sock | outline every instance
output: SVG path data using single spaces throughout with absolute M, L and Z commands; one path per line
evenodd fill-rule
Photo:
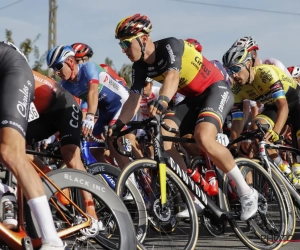
M 41 234 L 42 242 L 50 244 L 51 246 L 55 246 L 58 247 L 63 246 L 63 242 L 62 241 L 59 237 L 54 226 L 54 224 L 51 211 L 49 205 L 48 201 L 45 195 L 35 198 L 31 199 L 27 202 L 34 216 L 38 223 Z
M 236 164 L 235 167 L 227 173 L 226 173 L 229 179 L 230 178 L 236 185 L 237 191 L 239 196 L 241 196 L 248 195 L 253 193 L 253 191 L 246 182 L 242 174 Z
M 283 163 L 284 163 L 281 157 L 279 156 L 278 156 L 274 159 L 274 163 L 278 166 Z

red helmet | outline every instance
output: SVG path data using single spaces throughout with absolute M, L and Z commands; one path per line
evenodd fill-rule
M 287 68 L 293 78 L 299 77 L 300 75 L 300 68 L 296 66 L 292 66 Z
M 152 24 L 150 20 L 146 15 L 136 14 L 135 15 L 124 18 L 119 22 L 116 28 L 115 33 L 115 38 L 119 39 L 126 36 L 132 36 L 136 35 L 141 32 L 147 34 L 151 33 L 152 28 Z
M 184 40 L 188 42 L 191 44 L 193 44 L 197 51 L 202 52 L 202 45 L 195 39 L 189 38 Z
M 91 58 L 93 55 L 93 51 L 91 47 L 83 43 L 75 43 L 71 45 L 75 52 L 75 58 L 77 59 L 82 58 L 86 56 L 86 57 Z

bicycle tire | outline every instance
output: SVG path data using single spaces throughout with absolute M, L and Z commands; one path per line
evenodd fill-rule
M 278 212 L 280 217 L 280 232 L 278 233 L 279 237 L 275 239 L 273 237 L 271 242 L 266 243 L 265 240 L 260 239 L 265 236 L 261 234 L 259 227 L 254 220 L 255 216 L 249 220 L 247 222 L 248 227 L 255 231 L 255 233 L 250 231 L 251 237 L 254 233 L 256 241 L 249 239 L 243 231 L 239 227 L 236 220 L 229 218 L 229 223 L 232 229 L 244 245 L 251 249 L 256 250 L 269 250 L 278 249 L 282 246 L 283 242 L 282 238 L 286 235 L 287 229 L 287 218 L 284 199 L 283 198 L 280 191 L 277 186 L 275 182 L 265 169 L 257 163 L 249 159 L 240 157 L 235 159 L 236 164 L 242 166 L 240 169 L 245 178 L 247 174 L 247 168 L 253 169 L 262 176 L 260 179 L 266 180 L 268 184 L 268 189 L 271 185 L 273 191 L 274 191 L 280 208 Z M 226 191 L 229 183 L 226 175 L 224 175 L 224 185 L 223 189 L 224 191 L 224 195 L 227 196 Z M 228 213 L 230 210 L 230 203 L 226 196 L 225 199 Z M 260 235 L 260 237 L 257 236 Z
M 284 239 L 283 245 L 284 245 L 288 244 L 292 238 L 293 238 L 296 227 L 296 210 L 291 196 L 281 176 L 277 172 L 275 169 L 276 168 L 273 163 L 270 160 L 269 163 L 271 167 L 271 175 L 274 180 L 278 186 L 278 187 L 281 192 L 284 199 L 288 218 L 287 231 L 286 235 L 288 236 Z M 253 160 L 261 165 L 263 163 L 259 160 L 253 159 Z
M 126 186 L 129 191 L 133 197 L 133 199 L 137 205 L 138 217 L 137 233 L 136 236 L 138 241 L 142 243 L 144 240 L 146 236 L 148 225 L 148 219 L 145 202 L 138 189 L 133 183 L 130 179 L 126 184 Z M 94 163 L 87 166 L 89 170 L 89 174 L 90 173 L 94 175 L 98 175 L 105 181 L 101 174 L 105 174 L 118 178 L 121 172 L 121 170 L 108 163 Z
M 188 241 L 183 249 L 189 250 L 191 249 L 195 249 L 197 243 L 198 237 L 198 232 L 199 228 L 197 214 L 193 203 L 194 203 L 190 195 L 189 191 L 178 176 L 171 170 L 167 167 L 166 171 L 167 173 L 167 177 L 175 183 L 179 189 L 180 188 L 181 195 L 184 195 L 185 200 L 188 210 L 190 213 L 190 218 L 191 226 L 190 230 L 191 234 L 190 233 Z M 119 197 L 122 197 L 123 192 L 125 184 L 129 176 L 137 170 L 146 168 L 153 169 L 157 169 L 157 162 L 153 160 L 147 159 L 140 159 L 132 162 L 126 165 L 121 172 L 117 181 L 116 188 L 116 192 Z M 154 245 L 151 249 L 155 249 Z
M 104 183 L 98 178 L 88 173 L 79 170 L 69 169 L 61 169 L 49 172 L 47 175 L 60 189 L 71 188 L 79 188 L 88 192 L 92 194 L 104 203 L 110 210 L 113 215 L 119 229 L 120 239 L 118 249 L 137 249 L 137 243 L 134 226 L 131 217 L 122 201 L 116 194 L 112 189 L 108 188 L 106 184 Z M 57 192 L 55 188 L 46 180 L 42 179 L 43 184 L 48 201 L 56 192 Z M 35 228 L 32 228 L 28 230 L 35 230 Z

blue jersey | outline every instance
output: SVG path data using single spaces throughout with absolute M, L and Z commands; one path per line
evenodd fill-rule
M 78 65 L 78 69 L 77 82 L 65 81 L 61 81 L 61 85 L 73 95 L 83 100 L 82 106 L 87 100 L 89 84 L 99 84 L 98 91 L 99 92 L 98 99 L 98 109 L 104 111 L 110 112 L 115 112 L 122 107 L 123 103 L 127 100 L 129 94 L 125 87 L 118 81 L 117 81 L 112 77 L 99 65 L 95 63 L 91 62 L 86 62 Z

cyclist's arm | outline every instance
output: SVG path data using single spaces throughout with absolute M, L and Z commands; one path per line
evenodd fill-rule
M 280 80 L 278 80 L 270 86 L 271 93 L 276 105 L 278 110 L 277 112 L 277 116 L 275 124 L 273 129 L 276 133 L 280 134 L 280 133 L 284 126 L 286 122 L 288 116 L 289 110 L 288 105 L 285 94 L 283 86 Z
M 243 114 L 242 110 L 243 102 L 242 100 L 241 102 L 235 103 L 231 111 L 232 113 L 232 119 L 231 136 L 231 140 L 233 140 L 239 137 L 243 129 L 244 124 L 243 119 Z
M 275 124 L 273 129 L 276 133 L 280 134 L 286 122 L 288 115 L 289 111 L 288 104 L 286 98 L 281 98 L 276 101 L 276 105 L 278 110 L 277 112 L 277 116 Z
M 96 110 L 97 112 L 98 102 L 98 89 L 99 83 L 90 83 L 89 86 L 87 100 L 88 106 L 87 113 L 93 113 L 95 116 Z
M 177 91 L 179 82 L 179 72 L 176 70 L 169 70 L 166 75 L 162 86 L 161 88 L 160 95 L 166 96 L 171 100 Z
M 142 67 L 139 64 L 139 62 L 133 64 L 132 69 L 132 86 L 130 90 L 130 94 L 128 98 L 124 104 L 121 111 L 120 115 L 118 119 L 122 121 L 123 124 L 127 124 L 134 116 L 138 111 L 140 107 L 140 102 L 142 98 L 141 94 L 143 90 L 146 77 L 146 74 Z
M 244 124 L 248 121 L 250 106 L 250 100 L 247 99 L 243 101 L 243 124 L 246 125 Z
M 122 121 L 125 124 L 127 124 L 134 116 L 138 111 L 140 107 L 141 95 L 138 93 L 131 93 L 126 101 L 123 106 L 119 117 L 118 119 Z

